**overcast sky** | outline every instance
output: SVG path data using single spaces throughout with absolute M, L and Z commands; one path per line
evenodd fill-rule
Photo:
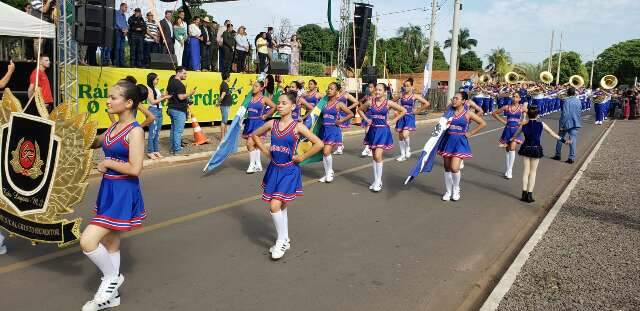
M 558 49 L 559 32 L 564 31 L 563 50 L 571 49 L 580 53 L 584 62 L 591 60 L 593 49 L 597 54 L 612 44 L 617 42 L 640 37 L 640 0 L 463 0 L 463 9 L 461 15 L 461 27 L 469 28 L 472 37 L 479 41 L 476 53 L 486 61 L 485 55 L 492 49 L 500 46 L 510 52 L 515 62 L 539 63 L 549 54 L 551 31 L 556 30 L 556 41 L 555 49 Z M 230 18 L 236 27 L 242 24 L 246 26 L 250 34 L 255 34 L 269 25 L 277 26 L 282 18 L 289 18 L 292 24 L 299 26 L 309 23 L 315 23 L 328 28 L 326 13 L 328 1 L 320 0 L 240 0 L 233 2 L 224 2 L 212 4 L 206 4 L 202 7 L 219 22 Z M 373 0 L 368 2 L 374 5 L 374 14 L 380 14 L 379 24 L 380 36 L 385 37 L 394 36 L 398 28 L 410 24 L 425 26 L 430 18 L 430 4 L 431 0 Z M 438 13 L 436 28 L 436 40 L 441 43 L 448 38 L 452 23 L 453 0 L 437 0 L 442 6 Z M 332 18 L 335 27 L 339 28 L 339 0 L 332 0 L 333 6 Z M 174 6 L 174 3 L 162 3 L 162 6 Z M 445 56 L 449 58 L 449 50 L 445 50 Z

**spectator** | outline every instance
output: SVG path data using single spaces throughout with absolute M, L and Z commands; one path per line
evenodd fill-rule
M 31 15 L 40 19 L 48 22 L 52 22 L 51 17 L 51 13 L 55 7 L 55 0 L 31 0 Z M 44 38 L 33 38 L 33 46 L 34 58 L 38 53 L 42 54 L 41 48 L 44 48 Z
M 274 31 L 273 27 L 268 27 L 267 29 L 266 38 L 268 51 L 267 56 L 268 54 L 269 66 L 273 61 L 273 54 L 276 43 L 273 37 L 273 33 Z
M 165 18 L 160 21 L 160 31 L 161 29 L 160 41 L 162 53 L 167 54 L 175 54 L 174 49 L 174 41 L 173 22 L 172 11 L 168 9 L 165 13 Z
M 218 44 L 219 50 L 219 59 L 218 57 L 219 62 L 218 67 L 221 71 L 224 67 L 225 62 L 225 58 L 223 46 L 223 35 L 226 30 L 228 24 L 232 24 L 230 20 L 225 20 L 223 27 L 219 28 L 217 33 L 216 40 Z
M 15 65 L 12 60 L 10 60 L 8 65 L 7 66 L 7 71 L 0 81 L 0 89 L 4 89 L 9 82 L 15 69 Z
M 158 26 L 151 11 L 149 11 L 146 16 L 147 16 L 146 27 L 146 31 L 144 41 L 144 65 L 149 67 L 150 57 L 150 53 L 158 53 L 160 48 L 159 43 L 160 39 L 158 31 Z
M 266 39 L 266 32 L 260 32 L 255 40 L 255 44 L 258 56 L 259 63 L 257 73 L 266 73 L 268 70 L 267 64 L 268 56 L 268 43 Z
M 200 48 L 201 43 L 202 39 L 202 34 L 200 30 L 201 21 L 200 17 L 195 17 L 192 24 L 190 24 L 188 29 L 189 35 L 189 48 L 190 58 L 189 67 L 193 70 L 200 71 L 201 67 Z
M 51 86 L 49 82 L 48 77 L 45 71 L 50 67 L 50 60 L 47 55 L 41 54 L 39 60 L 39 67 L 33 70 L 30 76 L 29 81 L 28 95 L 30 100 L 34 95 L 38 86 L 41 90 L 42 98 L 45 104 L 48 111 L 51 112 L 54 108 L 53 106 L 54 100 L 52 95 Z
M 130 60 L 131 67 L 144 67 L 144 55 L 143 51 L 144 45 L 144 38 L 147 30 L 146 23 L 143 18 L 140 7 L 134 10 L 134 15 L 130 17 L 128 21 L 129 27 Z
M 219 47 L 216 40 L 217 40 L 217 36 L 219 28 L 220 25 L 216 22 L 214 20 L 210 28 L 211 30 L 212 43 L 210 46 L 210 66 L 212 71 L 218 71 L 218 59 Z
M 35 58 L 34 43 L 33 39 L 29 38 L 25 38 L 24 41 L 25 57 L 27 60 L 34 60 Z M 23 8 L 26 13 L 31 14 L 32 10 L 32 6 L 30 2 L 26 2 Z
M 576 89 L 570 86 L 567 90 L 567 97 L 562 107 L 559 123 L 559 135 L 562 139 L 568 134 L 571 142 L 568 160 L 565 162 L 570 164 L 574 163 L 576 155 L 577 135 L 578 130 L 581 128 L 581 109 L 582 109 L 580 101 L 576 96 Z M 551 158 L 557 161 L 561 159 L 562 144 L 559 140 L 556 144 L 556 149 L 555 156 Z
M 124 67 L 124 53 L 125 37 L 127 36 L 129 28 L 125 14 L 127 12 L 128 8 L 127 4 L 124 2 L 120 4 L 120 9 L 115 12 L 115 22 L 114 29 L 115 33 L 114 38 L 113 65 L 120 67 Z
M 178 16 L 175 21 L 173 25 L 174 37 L 174 50 L 176 55 L 177 61 L 177 66 L 182 66 L 183 54 L 187 37 L 187 28 L 185 23 L 182 17 Z
M 210 54 L 212 42 L 211 34 L 209 26 L 210 24 L 210 20 L 208 16 L 205 16 L 201 25 L 200 24 L 200 29 L 202 36 L 201 47 L 200 45 L 201 69 L 204 71 L 209 71 L 210 67 Z
M 245 72 L 246 58 L 250 50 L 250 45 L 249 40 L 246 33 L 246 27 L 241 25 L 238 30 L 238 34 L 235 36 L 236 44 L 235 48 L 236 52 L 236 72 Z
M 298 36 L 294 34 L 291 39 L 291 57 L 290 74 L 293 75 L 299 75 L 300 59 L 300 50 L 302 46 L 301 45 L 300 40 L 296 37 Z
M 285 63 L 290 64 L 291 58 L 291 48 L 290 41 L 286 42 L 281 43 L 283 44 L 278 45 L 278 51 L 277 55 L 279 60 Z
M 233 32 L 233 25 L 229 23 L 227 26 L 226 30 L 223 34 L 223 49 L 225 57 L 224 67 L 221 70 L 221 72 L 231 72 L 231 66 L 233 61 L 234 49 L 236 44 L 235 37 L 232 32 Z
M 170 77 L 167 87 L 167 91 L 170 96 L 168 103 L 167 113 L 171 120 L 171 130 L 170 134 L 171 152 L 175 155 L 182 154 L 183 150 L 181 143 L 183 133 L 188 111 L 189 103 L 189 97 L 195 93 L 195 88 L 187 94 L 186 88 L 182 81 L 186 80 L 187 76 L 187 72 L 185 68 L 179 65 L 176 69 L 176 74 Z
M 158 159 L 163 157 L 159 152 L 159 134 L 163 123 L 162 108 L 162 102 L 171 97 L 170 95 L 161 93 L 158 87 L 159 79 L 156 73 L 151 72 L 147 76 L 147 86 L 149 90 L 147 101 L 149 105 L 149 112 L 155 117 L 154 122 L 149 125 L 148 143 L 147 150 L 147 156 L 151 159 Z
M 222 78 L 223 80 L 220 85 L 220 95 L 218 104 L 219 104 L 221 112 L 221 117 L 220 132 L 221 134 L 220 139 L 222 140 L 226 134 L 228 118 L 229 111 L 232 104 L 232 95 L 229 86 L 230 73 L 227 70 L 222 73 Z

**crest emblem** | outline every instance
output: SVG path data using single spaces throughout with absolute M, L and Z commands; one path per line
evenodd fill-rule
M 89 173 L 93 153 L 89 148 L 95 137 L 96 123 L 88 120 L 87 114 L 77 114 L 71 104 L 61 104 L 50 115 L 45 109 L 39 93 L 35 99 L 37 115 L 23 113 L 22 105 L 6 88 L 0 106 L 0 225 L 12 234 L 28 239 L 33 242 L 56 243 L 63 247 L 78 240 L 81 218 L 70 220 L 60 218 L 61 215 L 73 212 L 73 206 L 81 200 L 87 185 L 85 181 Z

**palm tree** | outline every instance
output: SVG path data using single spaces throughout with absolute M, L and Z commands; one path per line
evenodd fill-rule
M 492 49 L 490 54 L 486 55 L 488 59 L 489 64 L 486 68 L 492 68 L 492 72 L 499 78 L 503 77 L 507 73 L 512 70 L 513 66 L 511 63 L 511 57 L 509 53 L 503 48 L 498 47 L 497 49 Z
M 397 32 L 398 35 L 403 41 L 406 45 L 414 61 L 422 52 L 425 46 L 425 38 L 421 30 L 420 26 L 414 25 L 410 25 L 406 27 L 400 27 Z
M 519 63 L 521 64 L 518 64 L 514 65 L 513 70 L 523 75 L 529 81 L 536 81 L 539 79 L 539 75 L 541 72 L 546 70 L 546 68 L 541 64 Z
M 468 28 L 464 28 L 460 30 L 458 37 L 458 45 L 457 62 L 457 66 L 456 70 L 460 69 L 459 68 L 459 59 L 461 54 L 463 50 L 471 50 L 472 48 L 477 46 L 478 42 L 476 39 L 470 38 L 470 32 Z M 445 40 L 444 44 L 444 48 L 450 48 L 452 43 L 452 38 Z M 453 30 L 450 30 L 451 35 L 452 34 Z

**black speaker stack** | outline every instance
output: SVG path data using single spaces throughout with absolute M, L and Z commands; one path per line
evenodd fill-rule
M 74 9 L 75 22 L 73 32 L 75 40 L 80 44 L 89 45 L 105 46 L 109 47 L 113 46 L 114 34 L 115 0 L 80 0 L 75 2 Z
M 357 68 L 361 68 L 367 50 L 369 35 L 371 28 L 371 21 L 373 5 L 365 3 L 355 2 L 354 19 L 355 37 Z M 353 38 L 350 43 L 351 48 L 347 54 L 346 62 L 348 67 L 354 68 L 353 49 Z

